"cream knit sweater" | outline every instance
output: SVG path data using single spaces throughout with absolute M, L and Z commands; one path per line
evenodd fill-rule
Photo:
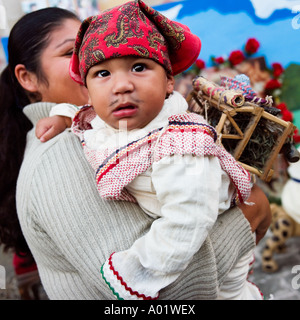
M 44 144 L 37 139 L 33 130 L 28 134 L 25 154 L 17 185 L 17 207 L 22 230 L 36 260 L 43 285 L 50 299 L 116 299 L 100 276 L 100 267 L 111 252 L 123 250 L 131 246 L 135 239 L 148 231 L 152 221 L 136 204 L 120 201 L 106 201 L 101 199 L 94 184 L 93 171 L 84 156 L 79 140 L 68 130 Z M 218 287 L 237 260 L 254 247 L 254 241 L 249 224 L 239 209 L 235 208 L 219 217 L 209 236 L 188 267 L 175 282 L 160 292 L 160 299 L 216 299 Z M 48 116 L 52 103 L 37 103 L 25 107 L 24 112 L 34 125 L 39 119 Z

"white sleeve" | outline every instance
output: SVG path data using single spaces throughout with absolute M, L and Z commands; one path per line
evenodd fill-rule
M 53 107 L 52 108 L 49 114 L 50 117 L 56 115 L 68 117 L 72 119 L 73 119 L 76 113 L 79 109 L 80 108 L 76 106 L 71 104 L 65 103 L 59 103 L 61 104 L 57 104 Z
M 203 243 L 216 220 L 219 213 L 223 212 L 223 207 L 227 209 L 230 205 L 229 192 L 229 187 L 230 181 L 228 176 L 221 168 L 218 158 L 214 157 L 197 157 L 190 155 L 175 155 L 171 157 L 165 157 L 158 162 L 153 164 L 152 181 L 161 205 L 161 219 L 157 220 L 157 225 L 155 230 L 158 234 L 155 236 L 161 238 L 162 243 L 169 242 L 167 259 L 160 267 L 161 271 L 172 272 L 184 270 L 194 255 L 199 249 Z M 181 262 L 176 265 L 176 260 Z M 174 269 L 169 266 L 173 265 Z
M 152 181 L 161 205 L 161 217 L 154 221 L 148 233 L 136 241 L 131 248 L 125 251 L 116 253 L 111 256 L 110 264 L 118 273 L 125 284 L 133 290 L 151 297 L 156 297 L 159 291 L 177 279 L 181 272 L 187 267 L 193 256 L 200 248 L 217 218 L 220 208 L 219 203 L 224 201 L 228 195 L 229 178 L 221 169 L 218 159 L 214 157 L 199 157 L 175 155 L 171 157 L 166 157 L 153 164 Z M 115 289 L 128 299 L 133 296 L 127 294 L 110 273 L 107 262 L 103 269 L 107 280 Z

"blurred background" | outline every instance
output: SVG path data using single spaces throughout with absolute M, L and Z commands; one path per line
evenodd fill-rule
M 273 95 L 274 105 L 282 111 L 280 116 L 283 120 L 292 122 L 296 128 L 294 136 L 295 146 L 299 148 L 300 140 L 300 47 L 299 43 L 300 35 L 300 1 L 288 0 L 242 0 L 238 1 L 228 0 L 212 0 L 208 1 L 196 0 L 143 0 L 148 4 L 170 18 L 187 25 L 202 40 L 202 49 L 197 61 L 190 69 L 176 77 L 176 89 L 186 97 L 192 88 L 192 79 L 196 76 L 201 75 L 212 81 L 218 83 L 221 76 L 233 77 L 238 74 L 243 73 L 249 77 L 252 88 L 262 97 L 269 95 Z M 127 2 L 127 0 L 0 0 L 0 72 L 7 63 L 7 54 L 6 47 L 10 30 L 16 21 L 26 13 L 46 7 L 53 6 L 65 8 L 76 12 L 81 19 L 98 13 L 108 8 Z M 300 246 L 299 238 L 296 234 L 286 242 L 286 253 L 278 255 L 279 269 L 273 273 L 263 272 L 261 266 L 261 255 L 265 240 L 260 245 L 257 249 L 257 255 L 252 277 L 266 295 L 275 299 L 300 299 L 300 280 L 291 270 L 300 270 Z M 280 155 L 274 165 L 274 175 L 270 183 L 260 183 L 271 202 L 281 205 L 281 195 L 282 189 L 290 178 L 288 171 L 289 164 Z M 11 257 L 0 254 L 0 265 L 4 265 L 7 273 L 6 290 L 0 290 L 0 299 L 15 299 L 19 298 L 13 273 L 10 273 Z M 268 233 L 266 239 L 272 235 Z
M 149 4 L 170 18 L 189 26 L 192 31 L 199 36 L 202 42 L 202 48 L 199 58 L 198 66 L 203 70 L 206 77 L 208 73 L 215 73 L 216 67 L 224 73 L 247 73 L 256 92 L 262 93 L 266 87 L 271 89 L 273 95 L 277 98 L 276 103 L 284 102 L 292 113 L 285 116 L 293 117 L 293 121 L 297 127 L 300 127 L 300 90 L 296 90 L 300 87 L 300 48 L 299 44 L 300 28 L 300 1 L 286 0 L 243 0 L 237 1 L 227 0 L 223 1 L 217 0 L 204 1 L 194 0 L 177 1 L 167 0 L 144 0 Z M 0 0 L 0 36 L 1 40 L 0 53 L 0 71 L 6 63 L 6 44 L 10 29 L 19 18 L 25 13 L 49 6 L 63 7 L 76 12 L 82 19 L 113 6 L 126 2 L 126 0 Z M 249 46 L 250 51 L 246 52 L 246 43 L 251 39 Z

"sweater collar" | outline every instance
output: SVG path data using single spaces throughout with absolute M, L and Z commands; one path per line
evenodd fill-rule
M 55 104 L 56 103 L 44 102 L 40 102 L 36 103 L 30 104 L 25 107 L 24 106 L 23 112 L 32 123 L 35 126 L 38 121 L 43 118 L 48 117 L 51 109 Z

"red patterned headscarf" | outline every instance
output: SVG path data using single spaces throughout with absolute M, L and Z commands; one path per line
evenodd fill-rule
M 118 57 L 129 56 L 135 56 L 152 59 L 164 67 L 170 74 L 175 75 L 185 70 L 193 64 L 199 55 L 201 47 L 201 41 L 196 35 L 192 34 L 188 27 L 182 24 L 170 20 L 140 0 L 135 0 L 114 8 L 104 11 L 99 15 L 90 17 L 83 21 L 76 38 L 74 51 L 70 65 L 70 75 L 77 82 L 85 85 L 85 79 L 89 69 L 93 66 L 105 60 Z

